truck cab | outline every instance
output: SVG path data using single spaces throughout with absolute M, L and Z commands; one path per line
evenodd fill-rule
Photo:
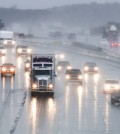
M 31 58 L 32 62 L 31 60 L 31 92 L 47 92 L 47 93 L 49 92 L 54 93 L 55 89 L 55 76 L 56 78 L 55 69 L 55 56 L 53 55 L 32 55 Z

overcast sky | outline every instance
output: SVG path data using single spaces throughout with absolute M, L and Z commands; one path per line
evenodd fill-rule
M 16 5 L 18 7 L 16 8 L 23 9 L 42 9 L 49 8 L 57 6 L 74 4 L 79 4 L 84 3 L 97 2 L 101 3 L 110 2 L 108 3 L 115 2 L 120 2 L 120 0 L 0 0 L 0 7 L 11 7 Z

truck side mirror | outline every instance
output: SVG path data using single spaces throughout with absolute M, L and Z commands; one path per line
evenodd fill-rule
M 54 77 L 57 77 L 57 72 L 55 72 L 54 75 Z

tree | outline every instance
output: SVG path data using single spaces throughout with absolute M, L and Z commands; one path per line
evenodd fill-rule
M 2 23 L 2 19 L 0 19 L 0 30 L 4 28 L 5 26 L 3 22 Z

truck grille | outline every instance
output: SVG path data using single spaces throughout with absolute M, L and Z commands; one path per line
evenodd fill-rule
M 39 80 L 39 86 L 47 86 L 47 80 Z

